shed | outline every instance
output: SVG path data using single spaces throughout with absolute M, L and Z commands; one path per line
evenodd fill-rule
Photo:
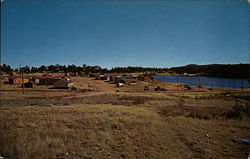
M 39 80 L 39 85 L 53 85 L 55 83 L 57 79 L 49 77 L 40 77 Z
M 99 80 L 107 80 L 107 76 L 103 75 L 99 75 Z
M 139 78 L 139 80 L 140 80 L 148 82 L 153 82 L 154 80 L 154 78 L 150 75 L 143 74 L 145 75 L 141 75 Z
M 24 83 L 24 88 L 33 88 L 34 81 L 33 83 L 33 81 L 29 81 L 29 82 Z M 23 87 L 23 85 L 20 86 Z
M 116 76 L 112 76 L 112 78 L 111 78 L 114 83 L 118 83 L 120 81 L 118 80 L 122 78 L 122 76 L 118 75 Z
M 122 83 L 126 85 L 129 85 L 133 83 L 134 84 L 137 82 L 131 77 L 121 77 L 123 78 L 118 78 L 117 81 L 117 83 Z
M 103 74 L 105 75 L 107 79 L 105 80 L 110 81 L 114 81 L 115 76 L 117 76 L 117 74 L 115 73 L 105 73 L 107 74 Z
M 98 73 L 89 73 L 89 77 L 95 77 L 100 74 Z
M 9 84 L 18 84 L 19 85 L 20 84 L 29 82 L 29 79 L 23 78 L 23 79 L 20 77 L 10 77 L 9 80 Z
M 61 79 L 56 80 L 55 84 L 54 82 L 54 88 L 57 88 L 68 89 L 68 88 L 73 86 L 73 81 L 72 81 L 68 79 L 65 78 Z
M 67 75 L 68 76 L 74 77 L 78 76 L 78 72 L 68 72 Z
M 34 76 L 32 77 L 28 80 L 33 82 L 33 84 L 37 84 L 38 86 L 40 79 L 39 81 L 39 77 Z
M 9 77 L 8 76 L 4 76 L 4 78 L 3 76 L 1 80 L 5 83 L 9 83 Z

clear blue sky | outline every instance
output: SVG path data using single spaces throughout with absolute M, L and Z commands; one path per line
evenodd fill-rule
M 92 1 L 88 0 L 4 0 L 1 4 L 1 46 L 2 62 L 15 67 L 19 65 L 37 66 L 55 64 L 96 65 L 109 68 L 116 66 L 135 66 L 158 67 L 169 67 L 190 64 L 235 63 L 248 63 L 249 59 L 249 3 L 245 0 L 216 0 L 192 0 L 188 1 L 162 0 L 155 1 L 147 0 L 125 1 L 117 0 Z

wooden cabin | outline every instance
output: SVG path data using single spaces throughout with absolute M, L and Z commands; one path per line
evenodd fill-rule
M 58 79 L 47 77 L 41 77 L 40 76 L 38 85 L 53 85 L 56 81 Z
M 65 78 L 61 79 L 56 80 L 55 84 L 54 82 L 54 88 L 65 89 L 67 89 L 73 86 L 73 81 L 72 81 L 68 79 Z
M 11 84 L 20 85 L 20 84 L 29 82 L 29 79 L 25 78 L 23 78 L 23 81 L 21 77 L 10 77 L 9 80 L 9 84 Z
M 147 75 L 146 74 L 139 76 L 139 78 L 137 79 L 148 82 L 153 82 L 154 80 L 154 79 L 151 75 Z
M 132 78 L 134 77 L 120 77 L 122 78 L 118 78 L 116 82 L 117 83 L 122 83 L 126 85 L 136 84 L 135 83 L 137 82 Z

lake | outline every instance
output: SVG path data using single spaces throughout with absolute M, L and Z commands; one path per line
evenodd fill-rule
M 199 85 L 205 88 L 241 88 L 241 87 L 245 88 L 249 87 L 249 84 L 247 79 L 239 79 L 221 78 L 212 77 L 200 76 L 181 76 L 163 75 L 153 75 L 154 79 L 158 81 L 165 82 L 183 83 L 190 86 L 197 86 Z

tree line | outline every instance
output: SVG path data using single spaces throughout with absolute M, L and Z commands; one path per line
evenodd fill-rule
M 16 71 L 16 72 L 20 71 L 26 73 L 49 72 L 53 73 L 62 72 L 62 73 L 75 72 L 87 74 L 92 73 L 131 73 L 140 72 L 157 73 L 161 73 L 170 71 L 175 72 L 181 74 L 187 73 L 190 74 L 196 74 L 198 73 L 204 76 L 216 77 L 233 78 L 249 78 L 249 64 L 220 64 L 200 65 L 192 64 L 184 66 L 167 68 L 145 67 L 130 66 L 126 67 L 115 67 L 110 69 L 104 68 L 99 67 L 101 66 L 89 66 L 85 64 L 81 66 L 77 66 L 73 64 L 71 65 L 59 65 L 59 64 L 47 66 L 43 65 L 39 67 L 32 67 L 26 66 L 19 69 L 13 69 L 10 65 L 2 64 L 4 65 L 0 65 L 0 72 L 11 73 L 12 71 Z
M 77 73 L 75 72 L 82 73 L 80 72 L 88 73 L 93 72 L 91 73 L 96 73 L 101 71 L 105 71 L 105 69 L 103 69 L 99 66 L 88 66 L 84 64 L 81 66 L 77 66 L 73 64 L 71 65 L 58 65 L 60 64 L 46 66 L 44 65 L 43 65 L 39 67 L 33 67 L 26 66 L 19 68 L 14 69 L 10 66 L 5 64 L 1 65 L 0 66 L 0 70 L 1 72 L 10 73 L 14 71 L 16 72 L 33 73 L 40 73 L 47 72 L 56 73 L 60 72 L 65 73 L 72 72 Z
M 189 65 L 177 67 L 173 67 L 168 70 L 173 71 L 180 74 L 187 73 L 194 74 L 199 73 L 203 76 L 215 77 L 228 78 L 249 78 L 249 64 L 217 64 L 203 65 L 199 65 L 191 64 Z
M 109 72 L 114 73 L 114 72 L 119 73 L 129 73 L 142 72 L 157 73 L 167 72 L 168 70 L 168 68 L 161 68 L 151 67 L 153 68 L 149 67 L 135 67 L 130 66 L 126 67 L 115 67 L 109 70 Z
M 61 72 L 66 73 L 70 72 L 87 73 L 85 74 L 92 73 L 125 73 L 144 72 L 164 72 L 168 71 L 168 68 L 159 68 L 141 67 L 134 67 L 130 66 L 126 67 L 115 67 L 110 69 L 104 68 L 99 67 L 101 66 L 89 66 L 85 64 L 81 65 L 83 66 L 69 65 L 58 65 L 60 64 L 46 66 L 44 65 L 43 65 L 39 67 L 31 67 L 27 66 L 16 69 L 11 68 L 9 65 L 3 64 L 4 65 L 0 65 L 0 68 L 1 72 L 9 73 L 13 71 L 18 72 L 20 71 L 26 73 L 49 72 L 54 73 Z

